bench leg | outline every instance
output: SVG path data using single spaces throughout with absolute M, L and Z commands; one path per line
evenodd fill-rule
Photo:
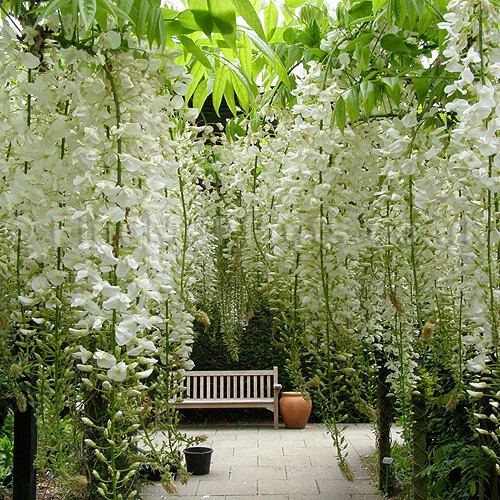
M 278 429 L 279 425 L 279 412 L 277 407 L 275 405 L 274 414 L 274 429 Z

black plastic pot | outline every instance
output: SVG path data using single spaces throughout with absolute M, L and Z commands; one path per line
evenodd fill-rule
M 213 448 L 197 446 L 195 447 L 190 447 L 185 449 L 184 453 L 186 461 L 187 471 L 195 475 L 205 475 L 209 473 L 210 469 L 211 456 L 213 451 Z

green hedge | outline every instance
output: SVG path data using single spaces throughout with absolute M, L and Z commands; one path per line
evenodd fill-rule
M 238 361 L 232 358 L 221 334 L 217 318 L 212 317 L 212 324 L 207 328 L 198 323 L 195 328 L 196 334 L 192 355 L 196 370 L 223 370 L 270 369 L 278 365 L 279 375 L 279 383 L 283 385 L 283 390 L 295 390 L 285 369 L 285 355 L 273 325 L 273 316 L 265 307 L 257 310 L 247 326 L 242 333 L 239 343 L 239 352 Z M 202 410 L 188 410 L 182 411 L 184 423 L 214 422 L 235 423 L 263 421 L 271 421 L 272 416 L 268 410 L 247 410 L 236 409 L 232 410 L 204 409 Z M 343 413 L 348 413 L 350 422 L 366 421 L 366 417 L 361 415 L 354 405 L 347 402 Z M 313 410 L 310 421 L 321 422 L 313 403 Z M 348 394 L 344 394 L 342 399 L 348 398 Z

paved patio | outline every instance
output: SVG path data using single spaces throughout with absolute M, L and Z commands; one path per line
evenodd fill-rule
M 191 476 L 187 485 L 182 485 L 177 480 L 177 486 L 180 498 L 243 500 L 261 496 L 267 500 L 325 499 L 334 500 L 354 499 L 371 500 L 381 499 L 361 459 L 374 450 L 374 434 L 369 424 L 349 424 L 345 434 L 348 445 L 348 460 L 355 474 L 355 483 L 349 483 L 342 475 L 337 465 L 331 437 L 327 433 L 323 424 L 308 424 L 304 430 L 281 429 L 275 430 L 270 426 L 209 426 L 190 427 L 182 429 L 190 435 L 205 434 L 208 438 L 204 445 L 214 448 L 210 473 L 203 476 Z M 171 498 L 159 484 L 144 486 L 140 497 L 145 500 L 157 500 Z

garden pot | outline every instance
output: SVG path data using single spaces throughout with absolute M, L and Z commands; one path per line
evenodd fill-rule
M 283 392 L 279 403 L 281 416 L 287 428 L 300 429 L 304 428 L 310 415 L 312 407 L 312 399 L 306 400 L 300 392 Z
M 214 449 L 207 447 L 196 446 L 194 447 L 185 448 L 184 453 L 186 461 L 187 471 L 195 475 L 205 475 L 209 473 L 210 469 L 211 456 Z

